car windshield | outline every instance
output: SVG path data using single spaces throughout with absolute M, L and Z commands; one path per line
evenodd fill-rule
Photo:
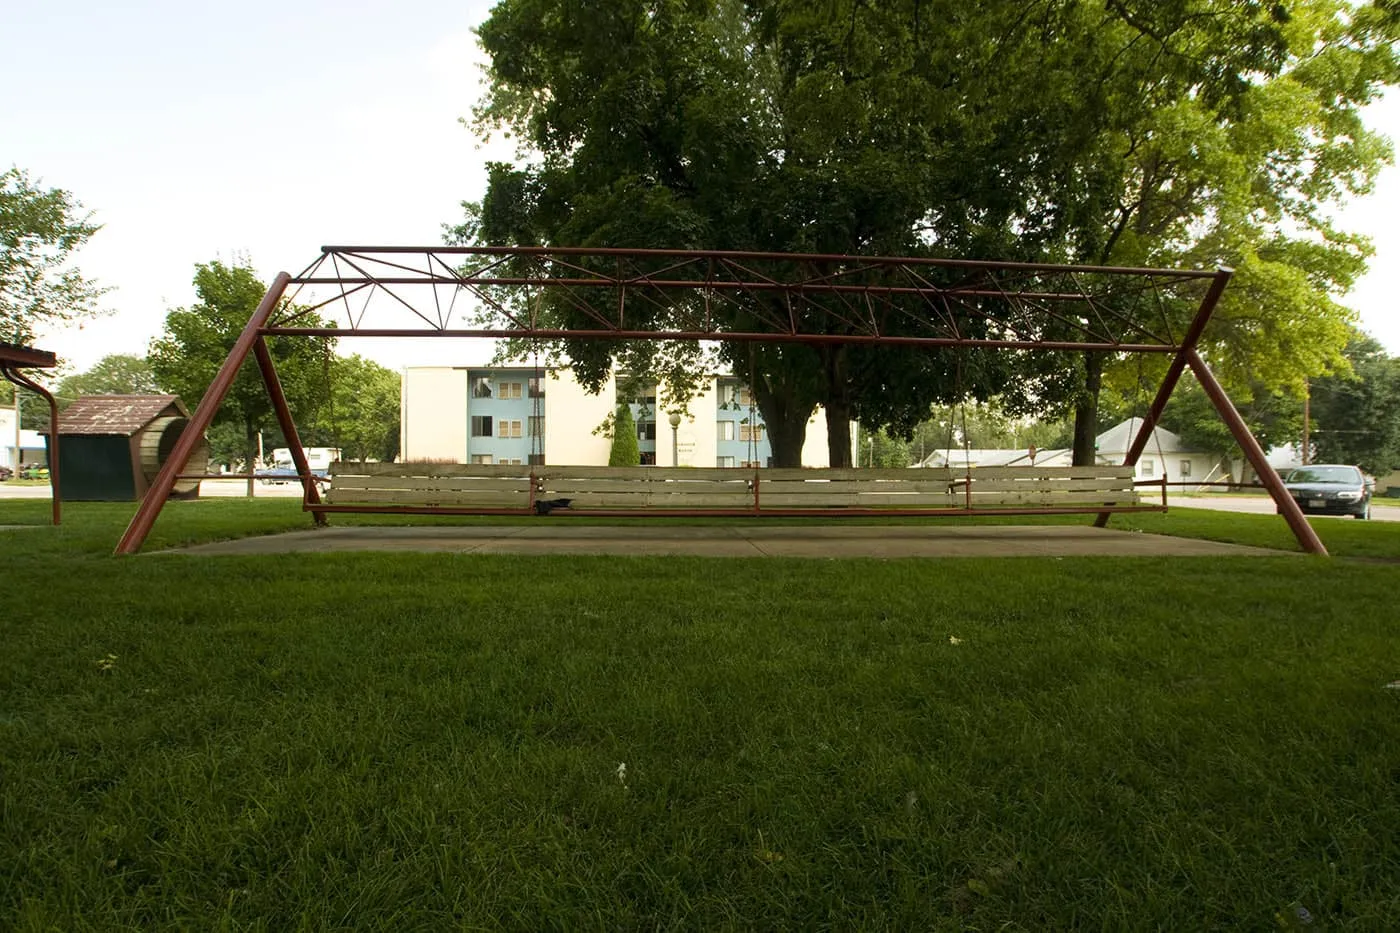
M 1299 469 L 1290 472 L 1287 482 L 1292 483 L 1348 483 L 1359 484 L 1361 480 L 1359 471 L 1352 467 L 1340 466 L 1325 466 Z

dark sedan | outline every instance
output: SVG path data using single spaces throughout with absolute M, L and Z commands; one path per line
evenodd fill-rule
M 1285 486 L 1303 512 L 1316 514 L 1349 515 L 1358 519 L 1369 519 L 1374 482 L 1355 466 L 1325 464 L 1302 467 L 1290 471 L 1283 476 Z

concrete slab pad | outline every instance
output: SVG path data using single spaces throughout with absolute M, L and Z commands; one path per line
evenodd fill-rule
M 529 526 L 466 527 L 434 526 L 429 527 L 377 526 L 334 527 L 201 545 L 164 553 L 213 555 L 364 551 L 403 551 L 504 554 L 685 555 L 722 557 L 879 558 L 1122 556 L 1277 556 L 1291 552 L 1085 526 L 986 526 L 758 525 L 706 527 L 682 526 L 573 526 L 549 523 Z

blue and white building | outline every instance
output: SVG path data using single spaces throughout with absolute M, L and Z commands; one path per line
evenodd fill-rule
M 403 459 L 492 464 L 606 465 L 612 443 L 603 428 L 620 403 L 618 378 L 612 377 L 597 396 L 586 393 L 567 370 L 537 370 L 531 367 L 408 367 L 403 373 L 401 407 L 401 449 Z M 771 465 L 772 449 L 762 417 L 743 382 L 728 376 L 714 376 L 686 406 L 669 403 L 663 386 L 650 385 L 626 399 L 635 421 L 643 464 L 706 467 L 765 467 Z M 808 425 L 802 458 L 803 466 L 821 467 L 829 465 L 825 414 L 818 408 Z M 669 415 L 679 413 L 680 421 L 673 429 Z

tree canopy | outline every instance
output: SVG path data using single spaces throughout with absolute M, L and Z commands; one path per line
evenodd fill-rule
M 0 173 L 0 341 L 28 345 L 44 328 L 97 314 L 96 301 L 105 291 L 68 264 L 72 254 L 100 229 L 71 193 L 58 188 L 44 189 L 23 171 L 15 167 Z
M 1345 350 L 1351 372 L 1321 378 L 1310 385 L 1310 405 L 1313 424 L 1310 434 L 1313 461 L 1354 464 L 1379 477 L 1400 468 L 1400 360 L 1387 354 L 1376 340 L 1359 332 L 1353 334 Z
M 1397 79 L 1397 15 L 1385 5 L 1316 0 L 1269 4 L 1228 0 L 996 0 L 975 4 L 943 0 L 621 0 L 601 6 L 553 0 L 502 0 L 479 32 L 490 60 L 490 94 L 475 116 L 478 129 L 507 131 L 521 142 L 518 162 L 491 166 L 488 188 L 457 236 L 487 243 L 734 249 L 1237 268 L 1205 349 L 1229 384 L 1277 389 L 1340 364 L 1350 315 L 1338 300 L 1363 269 L 1368 245 L 1333 226 L 1327 209 L 1343 197 L 1365 193 L 1390 148 L 1361 123 L 1359 109 Z M 751 380 L 780 464 L 793 463 L 814 405 L 826 406 L 833 465 L 849 459 L 848 418 L 907 434 L 934 402 L 997 394 L 1024 410 L 1078 410 L 1080 440 L 1093 435 L 1100 377 L 1118 361 L 1101 355 L 991 360 L 961 371 L 953 354 L 888 349 L 724 346 L 735 375 Z M 595 373 L 611 361 L 611 347 L 564 346 L 573 362 Z M 740 300 L 725 306 L 735 328 L 752 322 Z M 1180 318 L 1195 310 L 1185 303 L 1165 309 Z M 977 318 L 959 323 L 975 335 Z
M 62 406 L 81 396 L 117 394 L 147 394 L 160 393 L 161 389 L 149 362 L 145 358 L 131 354 L 108 354 L 86 371 L 65 377 L 59 381 L 54 393 Z
M 308 427 L 300 438 L 306 446 L 329 446 L 339 448 L 344 459 L 393 461 L 399 453 L 401 411 L 401 380 L 399 374 L 372 361 L 354 354 L 348 357 L 334 357 L 330 363 L 330 394 L 317 424 Z
M 267 291 L 250 267 L 216 261 L 197 265 L 194 282 L 199 302 L 192 307 L 172 309 L 167 315 L 163 334 L 151 342 L 148 359 L 158 382 L 193 405 L 201 399 Z M 295 422 L 299 425 L 314 425 L 330 392 L 331 341 L 299 338 L 270 338 L 267 344 Z M 249 355 L 215 417 L 210 437 L 242 444 L 235 450 L 249 466 L 255 462 L 260 429 L 280 433 L 273 409 L 255 360 Z M 310 327 L 331 326 L 312 315 L 300 318 Z M 233 451 L 214 450 L 215 456 L 229 456 Z

